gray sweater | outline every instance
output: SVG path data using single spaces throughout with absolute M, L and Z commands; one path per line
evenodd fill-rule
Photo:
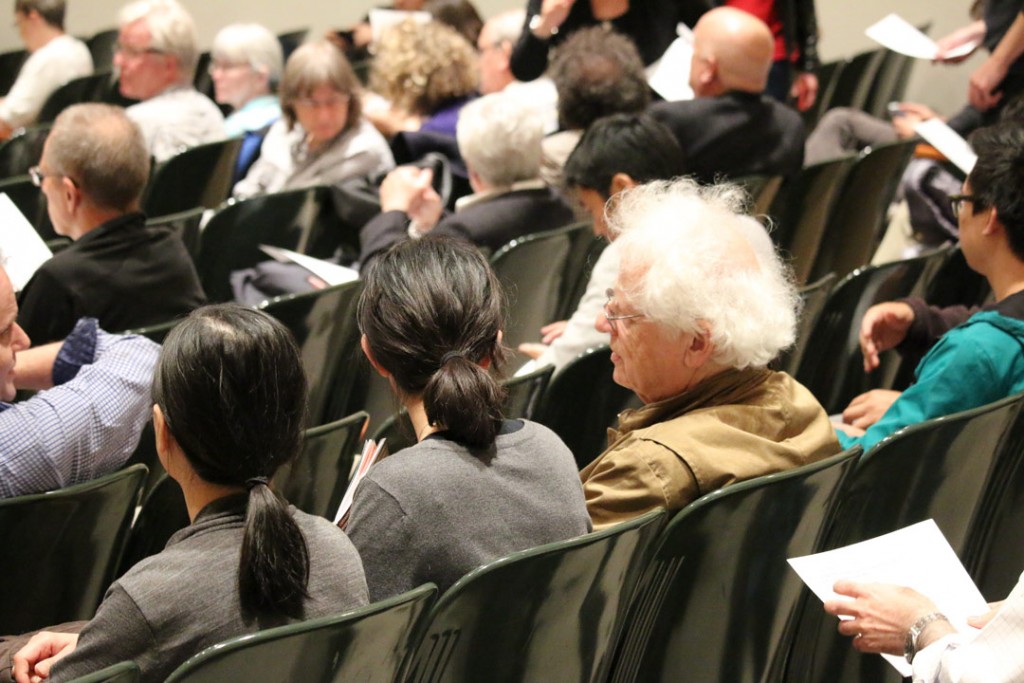
M 204 648 L 232 637 L 287 623 L 277 619 L 244 620 L 241 613 L 237 577 L 244 522 L 244 497 L 236 496 L 215 501 L 202 510 L 192 525 L 174 534 L 162 552 L 139 563 L 110 587 L 94 618 L 82 629 L 76 650 L 54 666 L 49 682 L 67 681 L 124 660 L 135 660 L 142 672 L 142 681 L 162 681 L 181 663 Z M 306 619 L 331 615 L 368 604 L 367 591 L 359 556 L 347 536 L 326 520 L 291 509 L 305 538 L 311 563 L 305 614 Z
M 377 463 L 357 488 L 347 529 L 362 558 L 372 601 L 380 600 L 432 581 L 442 593 L 472 569 L 519 550 L 584 534 L 591 529 L 577 467 L 570 451 L 553 432 L 534 422 L 507 422 L 491 450 L 474 452 L 438 433 Z

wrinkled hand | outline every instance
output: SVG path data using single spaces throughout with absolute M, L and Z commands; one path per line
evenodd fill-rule
M 420 201 L 421 196 L 432 183 L 432 171 L 428 169 L 422 169 L 411 166 L 400 166 L 387 174 L 380 187 L 381 212 L 394 211 L 409 213 L 414 203 Z
M 970 104 L 980 111 L 987 111 L 996 105 L 1002 98 L 1002 92 L 995 92 L 1006 76 L 1007 68 L 1002 62 L 993 57 L 989 57 L 985 62 L 972 73 L 969 83 L 968 96 Z
M 811 108 L 816 100 L 818 92 L 819 84 L 817 77 L 813 72 L 801 72 L 796 75 L 789 94 L 796 100 L 796 104 L 798 111 L 804 112 Z
M 553 322 L 546 325 L 541 328 L 542 340 L 543 344 L 548 345 L 564 334 L 568 321 L 563 320 Z
M 13 656 L 13 674 L 17 683 L 38 683 L 47 678 L 54 663 L 74 650 L 79 636 L 75 633 L 58 633 L 43 631 L 33 636 L 24 647 Z
M 441 198 L 432 186 L 433 176 L 433 171 L 429 169 L 420 169 L 420 173 L 416 181 L 416 187 L 417 191 L 407 211 L 419 232 L 426 233 L 433 229 L 439 221 L 444 209 Z
M 971 23 L 936 41 L 939 50 L 934 61 L 945 63 L 958 63 L 968 58 L 977 48 L 980 44 L 985 32 L 984 22 L 980 20 Z M 945 57 L 946 53 L 969 42 L 976 42 L 975 49 L 966 54 L 955 57 Z
M 838 581 L 833 589 L 836 593 L 854 598 L 853 600 L 829 600 L 824 605 L 825 611 L 831 615 L 853 617 L 839 622 L 838 633 L 854 637 L 853 646 L 861 652 L 903 655 L 907 631 L 919 618 L 937 610 L 935 604 L 928 598 L 909 588 L 885 584 Z
M 1005 601 L 1001 601 L 997 602 L 989 603 L 989 611 L 981 615 L 968 617 L 968 624 L 974 628 L 980 629 L 985 627 L 994 617 L 1002 607 Z
M 866 429 L 875 424 L 901 395 L 899 391 L 876 389 L 861 394 L 853 399 L 849 405 L 843 412 L 843 423 L 862 429 Z
M 530 358 L 535 360 L 545 353 L 548 348 L 547 344 L 535 343 L 523 343 L 518 346 L 518 351 Z
M 887 302 L 872 306 L 868 309 L 863 318 L 859 335 L 859 341 L 864 359 L 864 372 L 871 372 L 879 366 L 879 354 L 896 346 L 903 341 L 914 319 L 913 309 L 907 304 L 900 302 Z

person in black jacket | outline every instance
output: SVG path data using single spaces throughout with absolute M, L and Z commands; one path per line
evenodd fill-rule
M 574 31 L 587 26 L 603 25 L 627 36 L 635 42 L 645 65 L 649 65 L 658 60 L 677 36 L 676 27 L 680 21 L 692 27 L 709 7 L 706 0 L 528 0 L 526 23 L 512 54 L 512 72 L 519 81 L 529 81 L 539 77 L 547 66 L 549 49 L 559 44 Z
M 474 193 L 458 200 L 455 214 L 442 215 L 441 199 L 431 186 L 431 170 L 404 166 L 392 171 L 383 181 L 380 192 L 382 212 L 361 229 L 361 262 L 364 268 L 371 259 L 397 242 L 430 234 L 456 237 L 493 250 L 522 235 L 564 226 L 573 221 L 572 209 L 538 178 L 544 124 L 537 112 L 511 95 L 498 93 L 485 96 L 465 106 L 458 122 L 457 138 Z

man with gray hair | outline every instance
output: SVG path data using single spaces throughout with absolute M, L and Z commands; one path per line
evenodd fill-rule
M 457 141 L 468 171 L 473 194 L 461 198 L 456 204 L 456 213 L 444 215 L 440 197 L 432 187 L 433 175 L 430 170 L 408 166 L 400 167 L 388 174 L 381 186 L 381 213 L 364 226 L 361 232 L 361 261 L 364 265 L 378 253 L 407 237 L 418 238 L 428 233 L 457 237 L 494 250 L 511 240 L 528 233 L 557 228 L 573 222 L 573 211 L 538 178 L 541 151 L 542 123 L 534 109 L 514 98 L 499 93 L 482 97 L 462 108 L 457 128 Z
M 511 56 L 513 48 L 517 43 L 525 23 L 525 9 L 514 9 L 499 13 L 484 23 L 477 41 L 480 72 L 480 93 L 485 94 L 503 92 L 533 106 L 543 116 L 545 133 L 553 133 L 558 129 L 557 108 L 558 95 L 551 78 L 542 77 L 528 82 L 517 81 L 511 70 Z
M 81 104 L 70 107 L 59 115 L 43 148 L 40 164 L 29 171 L 46 198 L 49 216 L 56 232 L 75 241 L 42 265 L 20 293 L 18 322 L 37 344 L 63 339 L 82 316 L 96 318 L 104 329 L 116 331 L 169 321 L 206 302 L 191 258 L 177 234 L 169 227 L 147 226 L 138 205 L 149 174 L 149 156 L 139 129 L 121 108 L 100 104 Z
M 23 64 L 16 80 L 5 97 L 0 98 L 0 139 L 8 139 L 15 129 L 35 122 L 47 98 L 59 87 L 68 81 L 92 73 L 93 63 L 88 48 L 79 40 L 64 33 L 65 0 L 15 0 L 14 23 L 30 56 Z
M 795 467 L 838 453 L 839 444 L 824 410 L 810 392 L 785 373 L 771 371 L 766 365 L 794 340 L 799 298 L 763 227 L 739 211 L 743 196 L 730 186 L 701 187 L 689 179 L 646 184 L 620 193 L 609 214 L 609 226 L 621 234 L 617 241 L 621 260 L 616 280 L 596 327 L 610 334 L 615 382 L 634 391 L 645 406 L 621 413 L 618 428 L 610 433 L 608 449 L 580 472 L 594 529 L 604 528 L 659 507 L 677 511 L 700 496 L 732 483 Z
M 176 0 L 138 0 L 123 8 L 120 15 L 120 32 L 114 63 L 120 74 L 120 93 L 126 97 L 142 101 L 126 109 L 128 114 L 141 128 L 150 152 L 159 162 L 193 146 L 225 138 L 224 118 L 217 106 L 208 98 L 195 90 L 192 84 L 198 59 L 196 30 L 192 17 Z

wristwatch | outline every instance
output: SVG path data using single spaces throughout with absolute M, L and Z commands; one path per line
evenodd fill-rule
M 917 651 L 917 640 L 920 635 L 928 625 L 935 621 L 948 621 L 948 618 L 943 614 L 939 612 L 934 612 L 925 615 L 918 619 L 908 630 L 904 646 L 904 654 L 908 663 L 912 663 Z
M 550 39 L 553 36 L 558 33 L 558 27 L 553 27 L 546 36 L 542 36 L 538 35 L 537 30 L 541 27 L 543 20 L 541 14 L 535 14 L 529 19 L 528 28 L 532 34 L 539 39 L 544 40 Z

